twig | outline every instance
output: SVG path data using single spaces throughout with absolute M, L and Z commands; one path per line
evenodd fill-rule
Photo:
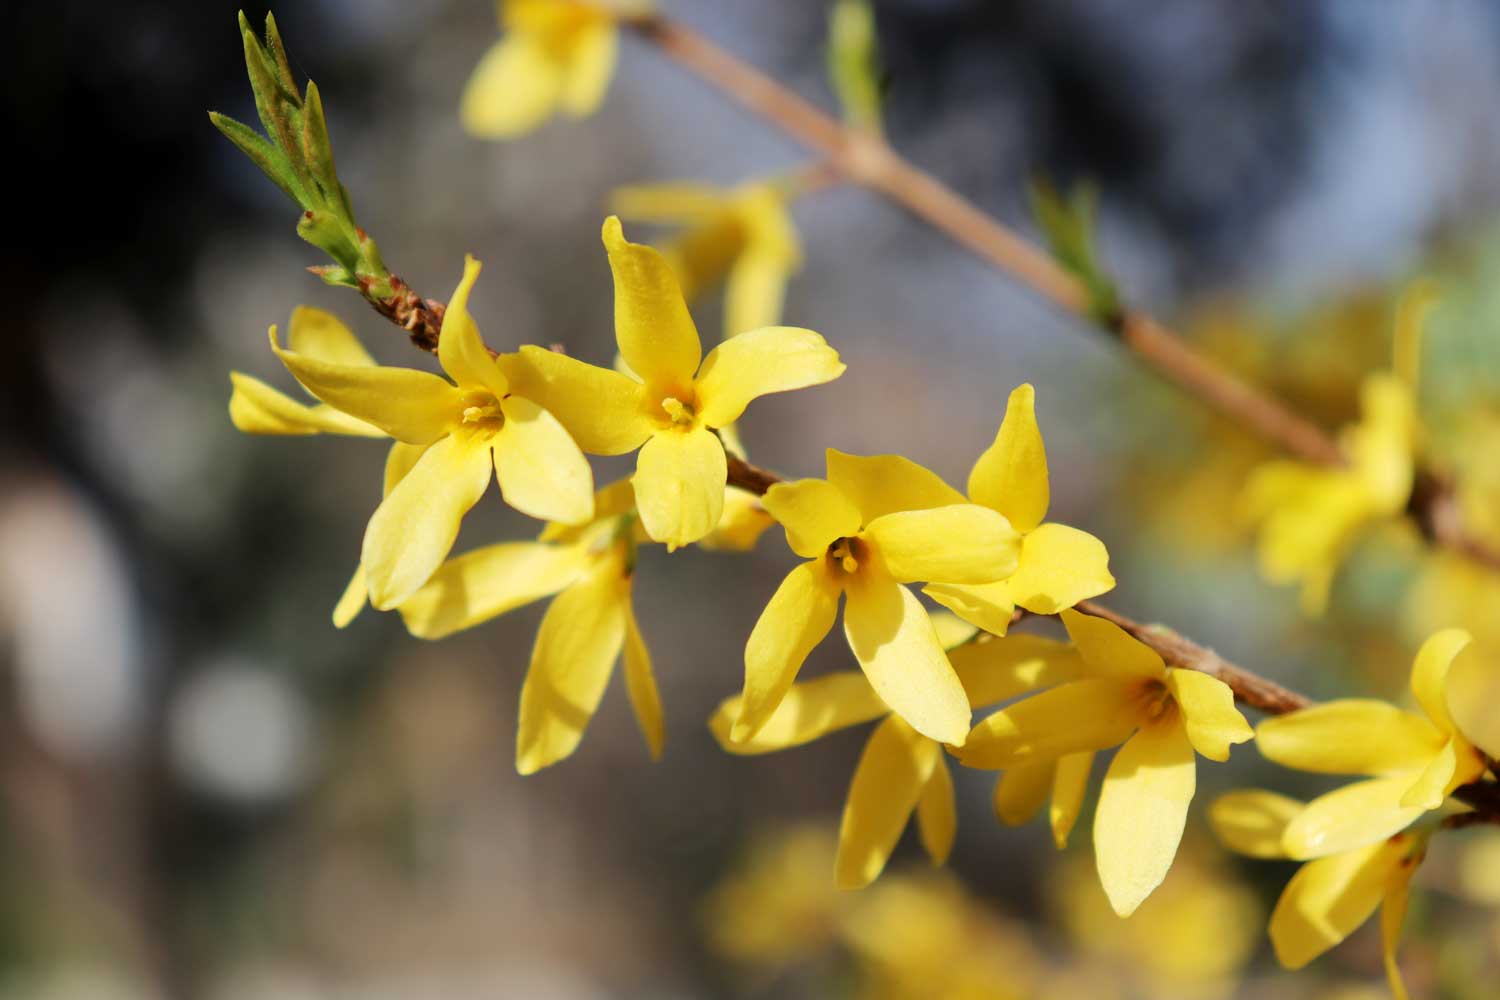
M 666 55 L 762 119 L 768 121 L 823 156 L 845 178 L 880 193 L 1073 315 L 1089 320 L 1089 296 L 1084 286 L 1052 257 L 895 152 L 881 138 L 843 124 L 791 90 L 678 22 L 653 13 L 623 19 L 625 23 Z M 1208 359 L 1148 314 L 1126 309 L 1101 326 L 1161 376 L 1292 456 L 1318 465 L 1341 465 L 1346 460 L 1335 439 L 1324 429 Z M 1465 532 L 1450 482 L 1423 471 L 1412 494 L 1408 511 L 1426 538 L 1490 568 L 1500 569 L 1500 549 Z

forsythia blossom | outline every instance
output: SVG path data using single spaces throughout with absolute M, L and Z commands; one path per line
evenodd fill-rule
M 843 888 L 859 888 L 878 878 L 912 814 L 916 814 L 922 844 L 936 865 L 945 863 L 957 832 L 953 783 L 940 743 L 920 734 L 885 704 L 861 672 L 843 671 L 792 685 L 772 715 L 754 736 L 736 743 L 730 732 L 741 713 L 742 697 L 726 698 L 709 722 L 720 745 L 731 754 L 754 755 L 802 745 L 834 731 L 879 718 L 852 777 L 841 823 L 835 869 L 836 883 Z M 1075 651 L 1061 643 L 1028 634 L 1000 639 L 986 638 L 951 648 L 948 656 L 972 706 L 998 703 L 1035 688 L 1073 678 L 1083 667 Z
M 611 206 L 624 218 L 683 227 L 681 232 L 661 249 L 677 277 L 687 301 L 724 281 L 724 336 L 728 337 L 779 322 L 789 276 L 801 266 L 803 252 L 786 203 L 787 193 L 773 182 L 753 182 L 728 190 L 697 184 L 667 184 L 621 188 L 614 193 Z
M 618 38 L 616 15 L 604 4 L 571 0 L 499 0 L 499 18 L 506 35 L 483 56 L 465 88 L 460 109 L 462 123 L 469 132 L 482 138 L 505 139 L 529 132 L 560 111 L 573 118 L 584 118 L 597 110 L 607 91 L 617 58 Z
M 503 362 L 519 387 L 560 419 L 587 452 L 612 456 L 640 449 L 633 481 L 639 515 L 649 537 L 673 549 L 698 541 L 720 524 L 728 471 L 725 447 L 714 431 L 733 423 L 757 396 L 827 383 L 845 371 L 837 353 L 814 331 L 788 327 L 766 327 L 732 336 L 703 358 L 699 337 L 673 273 L 658 250 L 626 241 L 619 220 L 612 216 L 604 223 L 603 236 L 614 277 L 616 337 L 622 360 L 638 378 L 535 347 L 526 347 Z
M 438 358 L 452 382 L 429 372 L 375 365 L 348 332 L 325 324 L 302 327 L 304 342 L 282 347 L 271 327 L 271 348 L 304 387 L 328 406 L 421 451 L 420 457 L 402 456 L 410 465 L 375 511 L 365 533 L 361 563 L 371 603 L 381 609 L 392 609 L 425 583 L 452 547 L 464 517 L 496 477 L 506 503 L 531 516 L 575 524 L 588 521 L 593 515 L 592 473 L 584 456 L 562 425 L 546 410 L 513 389 L 485 347 L 467 308 L 468 296 L 481 268 L 471 257 L 443 318 Z M 254 391 L 257 418 L 269 411 L 290 422 L 293 411 L 267 409 L 275 402 L 243 380 L 235 388 L 243 399 Z M 305 415 L 321 426 L 332 418 L 321 407 Z M 237 422 L 265 431 L 248 418 L 244 402 Z
M 1050 500 L 1048 470 L 1042 437 L 1034 413 L 1034 387 L 1026 383 L 1012 391 L 997 437 L 972 467 L 967 486 L 971 501 L 1002 513 L 1023 539 L 1016 570 L 1004 579 L 978 584 L 932 583 L 922 592 L 976 626 L 996 635 L 1004 635 L 1017 606 L 1038 614 L 1052 614 L 1112 589 L 1115 582 L 1108 570 L 1108 554 L 1103 544 L 1092 535 L 1058 523 L 1043 523 Z
M 767 724 L 786 695 L 806 657 L 833 627 L 841 595 L 845 597 L 844 630 L 851 649 L 878 696 L 917 733 L 943 743 L 962 744 L 969 728 L 970 707 L 962 685 L 949 662 L 926 610 L 905 584 L 915 581 L 983 582 L 1006 576 L 1014 569 L 1020 538 L 1001 514 L 971 503 L 929 470 L 898 456 L 859 457 L 828 449 L 826 478 L 774 484 L 763 498 L 764 506 L 784 528 L 789 548 L 807 560 L 789 573 L 769 602 L 746 643 L 743 700 L 730 735 L 735 742 L 751 739 Z
M 1418 432 L 1416 377 L 1422 318 L 1431 301 L 1431 293 L 1422 285 L 1405 296 L 1398 315 L 1394 371 L 1369 374 L 1360 390 L 1361 420 L 1343 432 L 1340 443 L 1347 464 L 1337 467 L 1316 466 L 1288 459 L 1271 460 L 1254 471 L 1242 499 L 1243 516 L 1259 528 L 1258 553 L 1262 574 L 1273 583 L 1300 583 L 1302 609 L 1311 616 L 1323 613 L 1337 568 L 1360 539 L 1377 526 L 1401 516 L 1412 490 Z
M 1100 750 L 1123 743 L 1106 774 L 1093 826 L 1096 858 L 1101 881 L 1116 913 L 1127 917 L 1163 880 L 1175 856 L 1196 784 L 1194 751 L 1216 762 L 1228 759 L 1231 745 L 1252 739 L 1252 729 L 1234 705 L 1232 690 L 1220 680 L 1198 671 L 1166 667 L 1160 655 L 1110 622 L 1064 609 L 1060 616 L 1085 665 L 1079 678 L 1017 702 L 978 723 L 959 753 L 963 763 L 977 768 L 1004 769 Z
M 1411 881 L 1425 855 L 1430 832 L 1409 831 L 1375 839 L 1372 843 L 1331 854 L 1304 864 L 1287 884 L 1273 912 L 1268 931 L 1279 962 L 1288 969 L 1300 969 L 1350 935 L 1379 907 L 1382 951 L 1388 980 L 1397 1000 L 1406 1000 L 1407 995 L 1395 957 L 1408 904 Z M 1269 791 L 1249 789 L 1223 795 L 1211 806 L 1210 821 L 1223 843 L 1231 849 L 1251 857 L 1271 859 L 1285 858 L 1286 829 L 1304 813 L 1304 803 Z
M 1288 767 L 1319 773 L 1374 775 L 1316 798 L 1287 823 L 1281 848 L 1288 857 L 1303 860 L 1371 845 L 1408 826 L 1424 813 L 1440 807 L 1455 788 L 1480 778 L 1487 766 L 1483 756 L 1456 726 L 1447 706 L 1447 683 L 1450 666 L 1469 641 L 1468 633 L 1452 628 L 1431 636 L 1420 649 L 1412 666 L 1411 689 L 1423 713 L 1408 712 L 1372 699 L 1345 699 L 1324 703 L 1261 722 L 1256 731 L 1257 745 L 1265 757 Z
M 660 757 L 664 736 L 662 709 L 650 657 L 633 613 L 631 594 L 638 528 L 628 482 L 622 480 L 598 492 L 595 520 L 585 526 L 549 525 L 537 541 L 503 543 L 478 549 L 446 562 L 427 583 L 398 608 L 410 632 L 434 640 L 475 625 L 533 601 L 556 594 L 541 623 L 522 690 L 515 767 L 527 775 L 569 756 L 577 747 L 623 651 L 627 693 L 653 758 Z

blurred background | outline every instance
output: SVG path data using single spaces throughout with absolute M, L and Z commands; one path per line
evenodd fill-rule
M 232 3 L 157 0 L 101 13 L 89 5 L 21 9 L 3 97 L 13 152 L 64 194 L 14 193 L 0 274 L 10 315 L 0 354 L 0 997 L 209 998 L 916 996 L 1380 996 L 1374 927 L 1297 976 L 1275 969 L 1263 923 L 1292 866 L 1236 861 L 1214 846 L 1201 814 L 1212 793 L 1252 782 L 1308 792 L 1246 748 L 1204 780 L 1181 858 L 1164 888 L 1128 923 L 1111 917 L 1094 874 L 1086 821 L 1060 858 L 1042 824 L 1002 830 L 990 814 L 992 775 L 957 771 L 961 831 L 949 873 L 932 873 L 909 834 L 880 884 L 857 895 L 832 891 L 832 834 L 865 729 L 762 758 L 720 752 L 703 721 L 741 683 L 743 638 L 793 558 L 773 531 L 752 555 L 647 552 L 635 596 L 663 689 L 669 735 L 664 760 L 651 766 L 616 680 L 575 757 L 525 780 L 512 767 L 517 698 L 541 604 L 435 645 L 407 637 L 397 618 L 368 612 L 342 633 L 329 623 L 378 495 L 383 448 L 359 440 L 242 438 L 226 418 L 230 368 L 291 387 L 266 349 L 265 329 L 303 302 L 338 312 L 384 362 L 428 364 L 356 297 L 307 275 L 318 254 L 294 236 L 295 209 L 206 122 L 209 108 L 254 121 Z M 1475 521 L 1500 534 L 1500 101 L 1500 7 L 1477 0 L 1415 3 L 894 0 L 876 3 L 891 142 L 989 211 L 1030 233 L 1024 184 L 1037 175 L 1099 184 L 1101 253 L 1127 293 L 1226 363 L 1336 426 L 1354 417 L 1358 379 L 1388 363 L 1393 302 L 1411 276 L 1436 276 L 1445 296 L 1430 328 L 1423 405 L 1435 456 L 1467 476 Z M 1031 380 L 1051 459 L 1054 518 L 1094 532 L 1111 548 L 1119 611 L 1168 623 L 1307 693 L 1399 697 L 1415 646 L 1432 627 L 1464 623 L 1500 650 L 1500 596 L 1493 581 L 1431 555 L 1402 531 L 1359 548 L 1322 620 L 1301 617 L 1294 591 L 1264 584 L 1230 512 L 1247 470 L 1269 454 L 1118 351 L 872 194 L 829 188 L 795 204 L 807 262 L 789 289 L 785 318 L 826 334 L 851 370 L 831 386 L 764 401 L 740 427 L 752 459 L 784 473 L 819 474 L 823 448 L 908 454 L 958 483 L 994 433 L 1010 388 Z M 446 298 L 469 251 L 486 262 L 473 310 L 492 346 L 556 342 L 598 364 L 612 356 L 610 282 L 597 230 L 617 185 L 686 178 L 728 184 L 801 166 L 804 153 L 630 37 L 602 112 L 497 146 L 459 129 L 458 94 L 498 31 L 492 3 L 304 0 L 275 9 L 297 73 L 320 84 L 343 179 L 392 268 L 428 296 Z M 1410 983 L 1427 996 L 1480 997 L 1500 973 L 1500 846 L 1479 830 L 1443 839 L 1424 869 L 1403 955 Z M 827 107 L 824 4 L 800 1 L 662 0 L 661 7 Z M 465 524 L 459 550 L 536 530 L 490 494 Z M 831 640 L 809 661 L 808 674 L 853 665 Z M 718 332 L 719 302 L 696 303 L 706 340 Z

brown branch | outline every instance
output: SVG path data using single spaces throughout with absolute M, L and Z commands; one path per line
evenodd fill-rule
M 750 66 L 691 29 L 656 13 L 623 19 L 626 24 L 663 53 L 750 111 L 820 154 L 848 180 L 878 192 L 1068 312 L 1091 322 L 1089 294 L 1082 284 L 1048 254 L 894 151 L 880 138 L 847 126 L 772 78 Z M 1124 310 L 1103 326 L 1151 369 L 1236 423 L 1293 456 L 1318 465 L 1341 465 L 1345 459 L 1334 438 L 1326 430 L 1202 355 L 1158 321 L 1141 311 Z M 1500 569 L 1500 550 L 1467 534 L 1460 518 L 1450 482 L 1423 472 L 1412 495 L 1409 513 L 1428 540 L 1492 568 Z

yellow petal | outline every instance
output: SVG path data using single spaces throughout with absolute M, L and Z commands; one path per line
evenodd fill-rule
M 626 628 L 624 651 L 625 677 L 629 700 L 653 761 L 661 759 L 665 736 L 663 710 L 648 648 L 640 631 L 627 591 L 627 597 L 625 602 Z
M 1420 648 L 1415 659 L 1411 676 L 1412 692 L 1427 715 L 1438 728 L 1449 734 L 1455 733 L 1455 726 L 1447 708 L 1446 684 L 1449 671 L 1455 659 L 1471 643 L 1471 636 L 1466 630 L 1454 628 L 1438 632 L 1429 637 Z
M 666 430 L 654 434 L 640 451 L 633 483 L 642 525 L 653 540 L 666 544 L 669 551 L 693 543 L 708 534 L 719 522 L 722 516 L 727 475 L 727 460 L 722 444 L 710 431 L 701 428 L 686 431 Z
M 1380 925 L 1383 960 L 1388 982 L 1395 1000 L 1405 1000 L 1409 998 L 1397 960 L 1400 936 L 1408 908 L 1412 880 L 1426 850 L 1419 845 L 1413 845 L 1389 877 L 1382 900 Z
M 1104 779 L 1094 823 L 1095 852 L 1101 882 L 1116 914 L 1129 916 L 1158 887 L 1170 868 L 1180 842 L 1196 782 L 1193 750 L 1181 721 L 1169 713 L 1139 731 L 1116 753 Z
M 940 866 L 946 863 L 955 841 L 957 820 L 955 791 L 951 774 L 945 761 L 939 756 L 919 799 L 917 807 L 918 830 L 922 844 L 934 864 Z
M 364 567 L 361 563 L 357 568 L 333 612 L 332 618 L 335 628 L 346 628 L 360 613 L 369 600 Z M 428 448 L 395 441 L 387 454 L 384 473 L 383 497 L 388 496 L 395 487 L 415 465 Z M 338 348 L 335 340 L 334 349 Z
M 468 301 L 482 264 L 469 254 L 465 259 L 463 277 L 449 300 L 440 331 L 438 356 L 443 369 L 460 388 L 466 390 L 486 390 L 500 400 L 509 390 L 507 381 L 484 345 L 478 328 L 468 310 Z
M 574 118 L 586 117 L 596 111 L 605 97 L 617 61 L 618 31 L 612 21 L 601 19 L 578 29 L 571 40 L 560 101 L 563 110 Z
M 1402 795 L 1400 805 L 1408 807 L 1416 807 L 1426 810 L 1435 809 L 1442 805 L 1451 787 L 1457 787 L 1453 780 L 1458 768 L 1458 749 L 1453 740 L 1449 740 L 1429 761 Z
M 741 706 L 731 734 L 735 742 L 747 741 L 765 727 L 785 697 L 806 657 L 833 627 L 838 608 L 839 588 L 829 578 L 818 562 L 800 564 L 789 573 L 770 600 L 753 628 L 745 649 L 746 674 Z
M 1407 850 L 1410 837 L 1403 836 L 1304 864 L 1288 883 L 1276 905 L 1269 924 L 1269 932 L 1278 960 L 1287 969 L 1300 969 L 1351 934 L 1374 912 Z
M 1034 414 L 1034 388 L 1029 384 L 1023 384 L 1011 392 L 1004 418 L 994 441 L 978 460 L 970 473 L 967 489 L 972 500 L 1005 514 L 1017 531 L 1027 534 L 1041 524 L 1049 505 L 1049 486 L 1047 462 L 1042 437 Z
M 230 372 L 233 389 L 229 405 L 229 412 L 233 425 L 243 433 L 275 435 L 308 435 L 324 433 L 369 437 L 385 437 L 385 433 L 378 428 L 327 405 L 310 406 L 290 398 L 254 377 L 237 372 Z
M 981 706 L 1011 699 L 1021 694 L 1075 680 L 1083 674 L 1083 664 L 1075 649 L 1065 643 L 1032 634 L 1017 634 L 1002 639 L 974 642 L 949 651 L 949 658 L 973 706 Z
M 345 628 L 357 617 L 367 603 L 367 592 L 363 565 L 359 565 L 336 605 L 332 615 L 332 621 L 336 628 Z
M 710 729 L 722 748 L 736 755 L 755 755 L 803 745 L 836 730 L 863 723 L 887 714 L 889 710 L 861 672 L 842 671 L 790 686 L 767 722 L 750 738 L 736 743 L 731 737 L 731 730 L 741 715 L 743 696 L 734 696 L 723 701 L 709 721 Z
M 837 885 L 843 889 L 859 889 L 871 883 L 882 871 L 942 754 L 937 744 L 925 738 L 899 718 L 893 715 L 876 727 L 864 749 L 854 774 L 840 824 L 838 851 L 835 864 Z
M 913 593 L 890 579 L 863 573 L 846 587 L 845 631 L 849 644 L 872 686 L 893 711 L 926 737 L 955 746 L 962 745 L 968 733 L 971 715 L 969 703 L 960 682 L 941 647 L 927 614 Z
M 1229 759 L 1231 745 L 1246 742 L 1253 738 L 1254 732 L 1242 714 L 1235 708 L 1233 691 L 1220 680 L 1198 671 L 1172 668 L 1167 671 L 1166 683 L 1184 716 L 1187 735 L 1197 752 L 1210 759 L 1221 762 Z
M 481 441 L 446 437 L 432 446 L 378 507 L 366 528 L 362 557 L 372 604 L 383 611 L 397 606 L 428 581 L 452 547 L 462 519 L 484 493 L 491 476 L 490 448 Z
M 493 441 L 495 467 L 502 496 L 510 506 L 533 517 L 565 524 L 583 524 L 594 517 L 594 494 L 592 473 L 587 460 L 559 421 L 548 412 L 529 400 L 518 396 L 508 396 L 500 402 L 505 422 Z
M 315 359 L 279 347 L 273 326 L 270 335 L 273 350 L 300 383 L 320 400 L 405 442 L 418 445 L 432 442 L 446 433 L 462 413 L 462 394 L 439 375 L 396 367 L 336 364 Z
M 589 565 L 589 552 L 579 547 L 529 542 L 511 542 L 483 547 L 445 562 L 419 590 L 400 604 L 398 609 L 410 633 L 424 639 L 438 639 L 470 627 L 557 592 L 574 582 Z
M 810 559 L 821 558 L 829 546 L 839 538 L 855 535 L 860 527 L 860 513 L 843 493 L 826 480 L 805 479 L 771 485 L 762 501 L 767 510 L 785 530 L 788 546 L 799 555 Z
M 1413 454 L 1416 432 L 1415 398 L 1411 387 L 1392 373 L 1378 372 L 1367 376 L 1361 387 L 1361 420 L 1344 434 L 1341 443 L 1349 457 L 1354 479 L 1367 496 L 1376 515 L 1390 516 L 1399 513 L 1406 503 L 1413 483 Z
M 1071 832 L 1082 809 L 1095 755 L 1091 752 L 1065 755 L 1057 760 L 1049 816 L 1049 820 L 1057 850 L 1065 849 Z
M 297 306 L 292 313 L 288 330 L 288 349 L 306 357 L 347 366 L 375 366 L 376 362 L 349 328 L 333 314 L 308 306 Z
M 576 748 L 601 699 L 625 640 L 629 585 L 618 559 L 605 559 L 591 573 L 559 594 L 551 603 L 540 626 L 520 700 L 516 766 L 519 774 L 531 774 L 570 755 Z
M 548 54 L 543 40 L 526 33 L 512 32 L 488 50 L 471 75 L 461 98 L 460 117 L 464 128 L 477 137 L 489 139 L 507 139 L 526 133 L 543 123 L 557 107 L 564 85 L 562 66 Z
M 697 542 L 700 548 L 715 551 L 745 552 L 754 549 L 760 536 L 776 522 L 762 504 L 760 497 L 746 490 L 731 486 L 726 488 L 723 513 L 716 528 Z
M 750 401 L 763 395 L 820 385 L 836 378 L 846 370 L 837 353 L 814 331 L 792 327 L 769 326 L 743 332 L 726 340 L 709 353 L 697 378 L 696 389 L 701 419 L 709 427 L 719 427 L 737 420 Z
M 997 636 L 1006 636 L 1015 608 L 1010 598 L 1008 581 L 1002 581 L 977 585 L 929 584 L 923 588 L 923 593 L 964 620 L 987 632 Z
M 625 454 L 641 446 L 658 426 L 645 414 L 645 388 L 638 382 L 613 370 L 593 366 L 559 353 L 530 345 L 521 347 L 519 354 L 502 355 L 499 362 L 515 394 L 528 398 L 555 416 L 585 452 L 603 455 Z
M 1097 676 L 1128 678 L 1138 677 L 1165 678 L 1166 669 L 1164 661 L 1157 652 L 1134 638 L 1112 622 L 1065 608 L 1059 613 L 1064 626 L 1090 671 Z
M 993 808 L 997 818 L 1006 825 L 1017 826 L 1024 824 L 1036 815 L 1051 793 L 1056 772 L 1057 760 L 1048 759 L 1024 763 L 1006 770 L 997 782 L 993 794 Z
M 1029 761 L 1051 759 L 1068 754 L 1101 750 L 1126 741 L 1140 720 L 1131 689 L 1114 678 L 1097 678 L 1067 683 L 1021 700 L 976 724 L 959 756 L 965 765 L 985 769 L 1007 769 Z
M 1231 850 L 1250 857 L 1265 859 L 1286 858 L 1283 842 L 1286 827 L 1305 807 L 1303 802 L 1274 792 L 1257 789 L 1248 789 L 1230 792 L 1218 798 L 1209 808 L 1210 823 L 1221 842 Z
M 1380 841 L 1403 829 L 1424 813 L 1424 808 L 1402 806 L 1401 800 L 1416 776 L 1408 772 L 1353 783 L 1311 800 L 1305 809 L 1290 821 L 1283 835 L 1283 847 L 1288 857 L 1299 860 L 1325 856 L 1358 848 Z
M 976 640 L 979 630 L 975 626 L 948 612 L 938 610 L 929 612 L 929 619 L 932 623 L 941 645 L 945 650 L 950 652 L 957 647 Z
M 1098 539 L 1082 531 L 1057 523 L 1044 523 L 1024 535 L 1017 569 L 1005 582 L 1013 603 L 1037 614 L 1054 614 L 1083 600 L 1103 594 L 1114 587 L 1115 581 L 1108 569 L 1108 552 Z
M 1500 759 L 1500 661 L 1471 653 L 1458 659 L 1449 675 L 1445 687 L 1448 709 L 1458 728 L 1466 739 L 1482 749 L 1489 757 Z
M 877 545 L 887 572 L 900 582 L 923 580 L 962 584 L 982 584 L 1008 576 L 1015 568 L 1020 549 L 1020 537 L 1001 514 L 976 504 L 959 504 L 938 508 L 892 512 L 867 523 L 866 536 Z
M 1442 746 L 1442 736 L 1424 718 L 1372 699 L 1341 699 L 1261 721 L 1256 730 L 1257 747 L 1263 756 L 1285 766 L 1318 773 L 1347 774 L 1378 774 L 1398 770 L 1423 767 Z
M 926 509 L 967 503 L 967 498 L 942 481 L 935 473 L 903 457 L 894 455 L 858 456 L 828 449 L 826 453 L 827 477 L 860 511 L 863 524 L 868 524 L 880 516 L 898 511 Z
M 616 338 L 624 361 L 649 385 L 657 388 L 657 395 L 672 395 L 686 401 L 701 358 L 701 344 L 675 276 L 661 254 L 651 247 L 626 241 L 618 217 L 611 216 L 604 222 L 603 237 L 614 278 Z
M 749 331 L 776 325 L 781 320 L 787 282 L 795 266 L 794 261 L 781 253 L 749 252 L 740 255 L 727 276 L 724 295 L 725 336 L 730 338 Z

